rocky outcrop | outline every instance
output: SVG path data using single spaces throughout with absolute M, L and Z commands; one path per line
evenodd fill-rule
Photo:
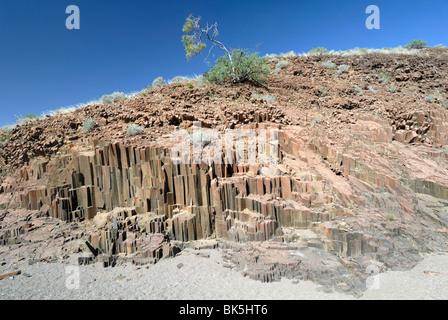
M 351 62 L 350 72 L 338 74 L 320 65 L 321 60 L 329 57 L 294 58 L 291 65 L 269 79 L 269 87 L 255 89 L 249 86 L 188 88 L 179 84 L 167 86 L 146 96 L 118 102 L 110 106 L 89 106 L 72 115 L 33 123 L 11 131 L 11 139 L 0 152 L 0 165 L 10 170 L 0 185 L 0 221 L 0 244 L 6 255 L 7 248 L 26 243 L 31 239 L 47 239 L 53 249 L 41 250 L 35 247 L 36 256 L 43 257 L 58 246 L 70 250 L 68 243 L 77 243 L 73 250 L 90 253 L 79 263 L 86 264 L 102 258 L 106 267 L 127 258 L 137 264 L 156 263 L 159 259 L 175 255 L 184 247 L 210 241 L 227 251 L 227 265 L 240 270 L 253 279 L 272 281 L 285 277 L 314 280 L 327 285 L 333 279 L 345 283 L 350 290 L 362 288 L 366 270 L 373 262 L 383 269 L 403 269 L 413 267 L 422 253 L 447 250 L 448 208 L 448 112 L 443 107 L 447 58 L 374 56 L 368 57 L 330 57 L 338 64 Z M 193 121 L 199 122 L 203 128 L 213 128 L 222 133 L 227 129 L 279 130 L 272 141 L 278 142 L 279 156 L 271 167 L 259 162 L 235 161 L 267 150 L 260 147 L 240 152 L 232 148 L 227 160 L 178 162 L 171 155 L 175 144 L 170 138 L 176 129 L 192 130 Z M 125 126 L 131 122 L 144 126 L 146 131 L 140 137 L 126 137 Z M 94 117 L 100 126 L 89 133 L 81 131 L 82 117 Z M 254 98 L 254 90 L 277 96 L 268 100 Z M 48 238 L 35 234 L 47 224 L 52 226 Z M 54 224 L 61 219 L 68 230 L 61 234 Z M 203 153 L 211 151 L 212 146 L 204 144 Z M 429 92 L 438 98 L 424 100 Z M 441 81 L 436 87 L 432 80 L 437 76 Z M 413 63 L 419 67 L 418 73 L 412 72 Z M 72 237 L 78 227 L 84 231 Z

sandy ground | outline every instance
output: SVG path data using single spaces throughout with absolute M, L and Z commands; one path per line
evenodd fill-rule
M 263 283 L 246 278 L 240 273 L 223 266 L 220 252 L 216 250 L 201 250 L 199 256 L 197 251 L 185 250 L 179 256 L 161 261 L 155 265 L 137 267 L 131 264 L 105 268 L 99 263 L 87 266 L 77 267 L 77 256 L 73 255 L 66 262 L 28 264 L 25 260 L 10 263 L 0 267 L 0 274 L 17 269 L 22 271 L 21 275 L 0 280 L 0 299 L 187 299 L 198 300 L 205 299 L 260 300 L 283 299 L 356 299 L 352 296 L 340 293 L 327 293 L 319 286 L 308 281 L 296 283 L 286 279 L 273 283 Z M 375 286 L 365 292 L 361 299 L 448 299 L 448 255 L 433 255 L 427 257 L 412 270 L 403 272 L 389 272 L 381 274 L 376 279 Z M 201 256 L 205 253 L 210 254 L 209 258 Z

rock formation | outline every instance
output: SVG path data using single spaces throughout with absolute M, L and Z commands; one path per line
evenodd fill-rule
M 0 201 L 5 207 L 0 213 L 0 254 L 7 255 L 5 247 L 13 248 L 33 241 L 32 233 L 63 220 L 66 230 L 60 237 L 53 235 L 45 241 L 77 244 L 64 250 L 84 251 L 92 254 L 80 264 L 96 261 L 99 255 L 107 267 L 128 256 L 136 264 L 155 263 L 161 258 L 173 256 L 190 243 L 204 241 L 228 250 L 227 258 L 230 266 L 240 269 L 254 279 L 271 282 L 284 276 L 296 279 L 310 279 L 323 284 L 358 293 L 365 288 L 366 270 L 373 264 L 382 270 L 410 268 L 421 259 L 419 254 L 436 251 L 446 251 L 448 243 L 448 111 L 443 107 L 448 95 L 447 71 L 448 53 L 442 50 L 418 56 L 394 56 L 372 55 L 332 58 L 337 63 L 349 63 L 353 66 L 347 74 L 337 74 L 318 64 L 320 57 L 292 58 L 293 64 L 277 75 L 271 75 L 266 89 L 278 98 L 274 103 L 252 98 L 250 86 L 189 88 L 176 84 L 163 87 L 149 97 L 117 102 L 108 109 L 104 106 L 90 106 L 79 110 L 74 114 L 36 121 L 12 131 L 10 140 L 0 154 L 4 172 L 0 187 Z M 174 143 L 170 135 L 175 129 L 190 128 L 195 120 L 204 128 L 267 131 L 269 140 L 279 144 L 275 167 L 247 160 L 251 152 L 239 159 L 238 149 L 230 148 L 231 163 L 224 156 L 217 161 L 190 161 L 178 163 L 172 157 Z M 131 121 L 147 127 L 145 135 L 133 138 L 125 137 L 123 127 Z M 81 118 L 95 117 L 101 125 L 90 135 L 80 130 Z M 362 97 L 352 89 L 354 83 L 364 84 L 362 88 L 377 86 L 376 90 L 364 90 Z M 389 72 L 392 80 L 388 85 L 378 82 L 380 72 Z M 439 92 L 438 103 L 426 103 L 423 95 Z M 44 252 L 33 245 L 35 257 L 45 259 Z M 266 151 L 259 141 L 251 155 Z M 387 89 L 392 85 L 398 87 L 397 92 Z M 328 93 L 321 94 L 323 85 Z

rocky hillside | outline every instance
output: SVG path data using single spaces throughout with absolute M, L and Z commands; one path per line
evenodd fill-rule
M 228 85 L 170 84 L 128 100 L 116 100 L 112 105 L 89 105 L 72 113 L 29 122 L 10 131 L 0 151 L 1 176 L 0 183 L 0 259 L 26 258 L 51 260 L 77 251 L 88 254 L 80 264 L 101 260 L 106 267 L 129 259 L 138 264 L 153 263 L 162 258 L 175 255 L 186 246 L 226 248 L 228 266 L 238 269 L 255 279 L 273 281 L 284 277 L 313 280 L 335 289 L 359 293 L 366 288 L 366 270 L 407 269 L 415 265 L 424 253 L 448 250 L 448 49 L 424 49 L 417 55 L 371 54 L 347 56 L 322 56 L 270 58 L 271 72 L 265 85 L 257 87 L 248 84 Z M 176 163 L 170 153 L 175 144 L 172 133 L 182 129 L 191 134 L 194 122 L 223 133 L 228 129 L 265 130 L 270 140 L 278 143 L 278 162 L 274 168 L 248 161 L 228 164 L 224 161 Z M 131 137 L 125 130 L 130 123 L 144 127 L 143 134 Z M 91 131 L 82 130 L 83 121 L 91 117 L 98 125 Z M 239 158 L 238 150 L 231 149 L 231 158 Z M 259 140 L 255 154 L 263 151 Z

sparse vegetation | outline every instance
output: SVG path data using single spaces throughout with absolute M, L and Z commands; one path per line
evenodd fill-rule
M 268 61 L 269 62 L 277 62 L 279 61 L 278 56 L 279 55 L 273 54 L 266 54 L 265 57 Z
M 203 131 L 197 131 L 191 134 L 190 135 L 190 139 L 192 143 L 196 146 L 200 147 L 204 147 L 209 144 L 213 141 L 213 136 L 210 135 Z
M 205 76 L 208 81 L 218 83 L 231 82 L 235 83 L 240 82 L 248 82 L 256 84 L 265 82 L 265 77 L 269 74 L 270 70 L 269 66 L 267 64 L 266 58 L 262 57 L 259 57 L 257 53 L 251 53 L 250 51 L 241 49 L 236 49 L 231 51 L 230 60 L 228 55 L 225 55 L 217 59 L 215 64 Z
M 158 89 L 164 85 L 166 84 L 166 82 L 163 77 L 160 76 L 153 80 L 152 84 L 147 87 L 148 90 L 153 90 Z
M 131 124 L 129 125 L 128 125 L 126 130 L 128 135 L 132 137 L 133 136 L 141 135 L 143 133 L 144 129 L 144 128 L 135 124 Z
M 279 56 L 283 57 L 292 56 L 301 56 L 326 55 L 343 56 L 341 57 L 349 56 L 362 55 L 379 53 L 382 54 L 397 54 L 414 55 L 419 53 L 421 49 L 410 49 L 399 46 L 394 48 L 382 48 L 378 49 L 370 48 L 361 48 L 357 47 L 352 49 L 344 50 L 337 50 L 339 51 L 331 50 L 331 51 L 321 47 L 312 49 L 307 53 L 294 53 L 292 50 L 290 53 L 277 55 L 278 54 L 269 54 L 265 56 L 271 61 L 277 61 Z
M 206 86 L 209 82 L 208 81 L 203 75 L 198 75 L 200 76 L 196 76 L 193 81 L 196 86 L 202 88 Z
M 291 62 L 284 60 L 282 60 L 278 62 L 273 72 L 276 75 L 283 69 L 292 64 Z
M 336 51 L 327 49 L 323 47 L 318 47 L 311 50 L 307 53 L 295 53 L 291 51 L 287 53 L 266 55 L 266 61 L 270 60 L 272 61 L 277 60 L 279 56 L 284 57 L 314 55 L 321 55 L 348 56 L 370 54 L 378 53 L 387 54 L 400 54 L 413 55 L 421 52 L 418 48 L 427 46 L 426 41 L 420 40 L 414 40 L 404 47 L 400 46 L 393 48 L 384 48 L 380 49 L 366 48 L 356 48 L 345 50 Z M 25 124 L 33 120 L 40 119 L 46 116 L 54 116 L 72 113 L 78 109 L 89 105 L 102 104 L 109 104 L 113 103 L 118 99 L 126 99 L 138 96 L 147 96 L 147 90 L 156 89 L 166 84 L 166 82 L 162 77 L 158 77 L 145 90 L 129 94 L 125 94 L 121 92 L 103 96 L 100 101 L 90 101 L 86 103 L 81 103 L 76 105 L 43 112 L 41 116 L 37 115 L 27 115 L 17 120 L 15 124 L 20 125 Z M 201 76 L 190 79 L 187 77 L 180 76 L 172 79 L 170 83 L 188 79 L 196 86 L 203 87 L 209 82 L 205 77 Z M 384 83 L 390 80 L 390 75 L 383 73 L 380 77 L 380 81 Z M 220 47 L 219 42 L 216 41 L 216 35 L 209 36 L 215 40 L 214 45 Z M 448 108 L 446 100 L 439 99 L 444 107 Z M 389 92 L 394 92 L 397 87 L 393 86 L 389 88 Z M 215 24 L 209 27 L 209 31 L 214 32 Z M 437 45 L 436 48 L 446 48 L 442 45 Z M 337 70 L 339 74 L 345 72 Z
M 329 50 L 324 47 L 318 47 L 311 49 L 308 53 L 308 55 L 324 55 L 329 54 Z
M 434 97 L 433 95 L 430 95 L 425 97 L 425 101 L 428 103 L 433 103 L 435 98 Z
M 327 95 L 327 91 L 324 87 L 320 87 L 318 88 L 320 96 L 324 97 L 325 96 Z
M 383 54 L 401 54 L 412 55 L 417 54 L 419 53 L 419 49 L 409 49 L 398 46 L 400 47 L 392 48 L 371 49 L 365 48 L 356 48 L 343 51 L 331 51 L 328 53 L 332 55 L 345 56 L 361 55 L 368 54 L 380 53 Z
M 72 106 L 70 107 L 65 107 L 54 110 L 48 111 L 45 112 L 45 115 L 53 116 L 69 114 L 75 112 L 77 108 Z
M 367 48 L 355 48 L 355 50 L 359 50 L 362 54 L 366 54 L 369 53 L 369 49 Z
M 102 96 L 100 99 L 100 103 L 102 104 L 109 105 L 115 103 L 116 100 L 121 99 L 126 99 L 126 94 L 122 92 L 114 92 L 114 93 L 107 95 Z
M 208 82 L 204 77 L 203 75 L 199 75 L 199 76 L 190 77 L 184 76 L 177 76 L 173 78 L 166 83 L 170 84 L 174 83 L 181 84 L 187 84 L 190 88 L 193 86 L 204 87 L 206 86 Z M 157 81 L 152 85 L 149 87 L 153 88 L 157 88 L 162 86 L 166 84 L 162 77 L 159 77 Z
M 170 83 L 185 83 L 190 81 L 191 80 L 187 77 L 181 76 L 177 76 L 173 78 L 170 81 Z
M 392 86 L 388 88 L 389 92 L 394 93 L 396 91 L 397 87 L 398 86 Z
M 394 215 L 390 214 L 388 214 L 386 218 L 387 218 L 388 221 L 393 221 L 395 219 Z
M 276 100 L 275 96 L 269 95 L 261 95 L 255 92 L 253 92 L 251 96 L 252 98 L 257 99 L 261 99 L 267 101 L 269 103 L 270 103 Z
M 446 100 L 442 100 L 441 102 L 443 107 L 446 109 L 448 109 L 448 101 Z
M 379 78 L 381 83 L 385 83 L 389 81 L 390 77 L 390 75 L 387 75 L 389 74 L 382 72 L 384 73 L 380 73 L 379 76 Z
M 314 127 L 317 126 L 322 122 L 323 118 L 320 116 L 318 116 L 314 118 L 310 125 L 312 126 L 310 127 Z
M 330 69 L 334 69 L 336 68 L 336 64 L 334 63 L 330 60 L 326 60 L 321 63 L 322 66 Z
M 427 46 L 428 43 L 425 41 L 421 39 L 417 39 L 419 40 L 413 40 L 406 45 L 405 48 L 410 49 L 421 49 Z
M 31 121 L 40 119 L 40 116 L 36 114 L 31 114 L 31 113 L 29 114 L 24 115 L 26 116 L 21 116 L 16 122 L 17 125 L 23 125 L 29 123 Z
M 341 64 L 343 65 L 339 65 L 337 68 L 337 72 L 338 74 L 342 74 L 342 73 L 347 71 L 351 68 L 350 67 L 349 65 Z
M 203 40 L 205 39 L 212 44 L 212 48 L 217 47 L 225 51 L 225 55 L 217 59 L 215 64 L 206 75 L 207 81 L 220 83 L 230 81 L 234 83 L 242 82 L 263 83 L 266 76 L 270 71 L 266 58 L 258 56 L 258 53 L 253 53 L 246 49 L 236 49 L 230 50 L 221 42 L 217 40 L 218 32 L 218 26 L 217 22 L 211 25 L 207 24 L 204 28 L 200 23 L 201 18 L 190 15 L 186 20 L 183 26 L 182 30 L 184 34 L 181 39 L 186 52 L 186 56 L 189 60 L 202 53 L 206 46 Z
M 70 114 L 74 112 L 78 109 L 87 106 L 92 105 L 96 105 L 101 104 L 101 102 L 96 100 L 92 100 L 85 103 L 80 103 L 76 105 L 72 106 L 64 107 L 53 110 L 47 110 L 41 114 L 41 118 L 45 118 L 47 116 L 54 116 Z M 128 97 L 132 97 L 132 93 L 125 96 Z
M 82 126 L 82 130 L 88 132 L 92 131 L 97 125 L 97 123 L 91 118 L 89 118 L 85 120 Z
M 218 26 L 217 22 L 211 25 L 207 24 L 204 28 L 200 23 L 201 18 L 197 16 L 197 18 L 190 14 L 186 19 L 182 29 L 183 34 L 182 40 L 186 53 L 187 60 L 189 60 L 202 53 L 206 46 L 206 45 L 203 41 L 203 37 L 212 43 L 212 48 L 216 47 L 220 48 L 226 52 L 226 56 L 228 60 L 228 68 L 231 72 L 233 81 L 238 83 L 238 76 L 236 70 L 236 65 L 233 60 L 234 56 L 234 51 L 229 50 L 224 44 L 216 39 L 218 35 Z M 224 62 L 224 59 L 220 60 Z
M 291 51 L 284 53 L 280 53 L 280 57 L 285 58 L 289 58 L 293 57 L 297 55 L 292 49 Z
M 9 132 L 0 132 L 0 142 L 5 142 L 9 140 L 10 140 L 10 136 Z
M 362 91 L 361 87 L 357 86 L 359 85 L 354 85 L 354 88 L 357 94 L 357 95 L 362 96 Z
M 0 131 L 4 131 L 6 132 L 10 131 L 16 127 L 16 125 L 6 125 L 2 127 L 0 127 Z

